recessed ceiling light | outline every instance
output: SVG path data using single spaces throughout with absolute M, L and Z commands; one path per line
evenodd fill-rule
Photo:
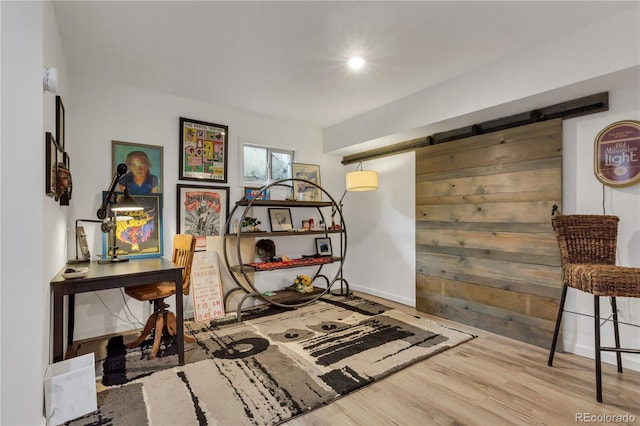
M 352 57 L 348 62 L 348 66 L 353 70 L 358 70 L 360 69 L 364 66 L 365 62 L 363 58 L 359 57 Z

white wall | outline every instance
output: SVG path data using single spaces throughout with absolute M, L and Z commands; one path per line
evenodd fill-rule
M 0 153 L 2 177 L 1 184 L 0 224 L 2 232 L 0 241 L 1 341 L 1 379 L 0 424 L 38 424 L 43 422 L 43 378 L 48 359 L 48 285 L 44 284 L 49 273 L 48 250 L 44 226 L 46 200 L 44 196 L 44 130 L 52 131 L 48 117 L 43 120 L 43 110 L 50 114 L 55 108 L 47 109 L 51 98 L 42 94 L 43 44 L 43 21 L 49 19 L 40 2 L 19 3 L 3 1 L 0 5 L 1 15 L 2 69 L 1 76 L 2 100 L 2 121 Z M 54 227 L 59 216 L 55 214 L 51 222 Z
M 597 179 L 594 173 L 594 139 L 599 132 L 616 121 L 640 118 L 640 87 L 636 86 L 625 89 L 614 90 L 610 94 L 610 111 L 563 121 L 563 212 L 567 214 L 573 213 L 586 214 L 612 214 L 620 217 L 617 258 L 619 265 L 640 267 L 640 184 L 622 188 L 603 186 Z M 568 313 L 564 317 L 563 325 L 565 350 L 574 353 L 593 358 L 593 322 L 591 318 Z M 593 315 L 593 297 L 573 289 L 569 289 L 565 310 Z M 640 325 L 640 300 L 636 298 L 618 298 L 617 303 L 620 321 Z M 637 328 L 624 325 L 620 328 L 622 346 L 640 348 L 640 333 Z M 602 327 L 602 346 L 614 346 L 612 326 L 608 324 Z M 640 360 L 637 355 L 623 354 L 623 364 L 640 372 Z M 601 298 L 601 313 L 603 317 L 611 313 L 610 304 L 606 298 Z M 611 353 L 603 353 L 603 361 L 615 364 L 615 355 Z
M 112 178 L 111 140 L 163 146 L 164 159 L 163 182 L 164 257 L 171 258 L 171 238 L 176 232 L 176 185 L 178 181 L 179 117 L 185 117 L 229 126 L 229 164 L 227 184 L 188 181 L 184 184 L 201 184 L 230 187 L 231 206 L 242 197 L 242 189 L 239 185 L 238 160 L 239 156 L 238 137 L 274 146 L 295 147 L 298 162 L 320 164 L 322 182 L 330 191 L 332 186 L 339 191 L 341 182 L 332 179 L 331 166 L 321 153 L 321 129 L 224 108 L 187 99 L 74 75 L 70 78 L 72 103 L 67 110 L 68 142 L 74 186 L 70 214 L 66 226 L 69 255 L 73 258 L 75 241 L 74 223 L 77 218 L 94 219 L 100 203 L 100 193 L 108 188 Z M 76 340 L 140 327 L 150 313 L 150 305 L 122 296 L 120 289 L 76 295 L 76 324 L 74 336 Z M 85 223 L 93 259 L 102 252 L 99 224 Z M 192 309 L 189 303 L 187 313 Z

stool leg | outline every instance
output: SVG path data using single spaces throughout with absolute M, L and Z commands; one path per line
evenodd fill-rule
M 600 333 L 600 315 L 599 296 L 594 295 L 594 322 L 595 330 L 594 328 L 595 344 L 595 359 L 596 381 L 596 394 L 598 402 L 602 402 L 602 391 L 601 368 L 601 356 Z
M 556 345 L 559 333 L 560 326 L 563 313 L 564 306 L 566 298 L 568 286 L 563 284 L 563 287 L 557 318 L 549 356 L 548 361 L 548 366 L 552 366 Z
M 618 318 L 616 298 L 611 296 L 610 299 L 613 315 L 614 327 L 614 331 L 615 345 L 616 349 L 620 349 L 621 345 L 620 344 L 620 338 L 618 322 Z M 622 357 L 621 352 L 616 352 L 617 364 L 617 369 L 618 373 L 623 373 L 622 366 Z

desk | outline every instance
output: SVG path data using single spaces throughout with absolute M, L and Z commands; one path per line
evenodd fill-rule
M 73 318 L 75 294 L 102 290 L 135 286 L 163 281 L 174 281 L 176 288 L 176 310 L 178 354 L 179 364 L 184 365 L 184 343 L 182 277 L 183 267 L 163 258 L 149 258 L 117 263 L 101 264 L 95 261 L 88 264 L 89 271 L 86 277 L 74 279 L 64 279 L 61 275 L 69 266 L 65 266 L 50 282 L 53 295 L 53 363 L 64 360 L 63 349 L 64 295 L 69 295 L 69 345 L 73 340 Z

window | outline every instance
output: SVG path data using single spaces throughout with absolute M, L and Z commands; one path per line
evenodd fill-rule
M 241 146 L 242 151 L 241 153 L 243 166 L 241 179 L 244 185 L 249 186 L 260 186 L 270 182 L 291 177 L 291 164 L 294 160 L 294 151 L 280 148 L 275 148 L 249 143 L 242 141 Z

